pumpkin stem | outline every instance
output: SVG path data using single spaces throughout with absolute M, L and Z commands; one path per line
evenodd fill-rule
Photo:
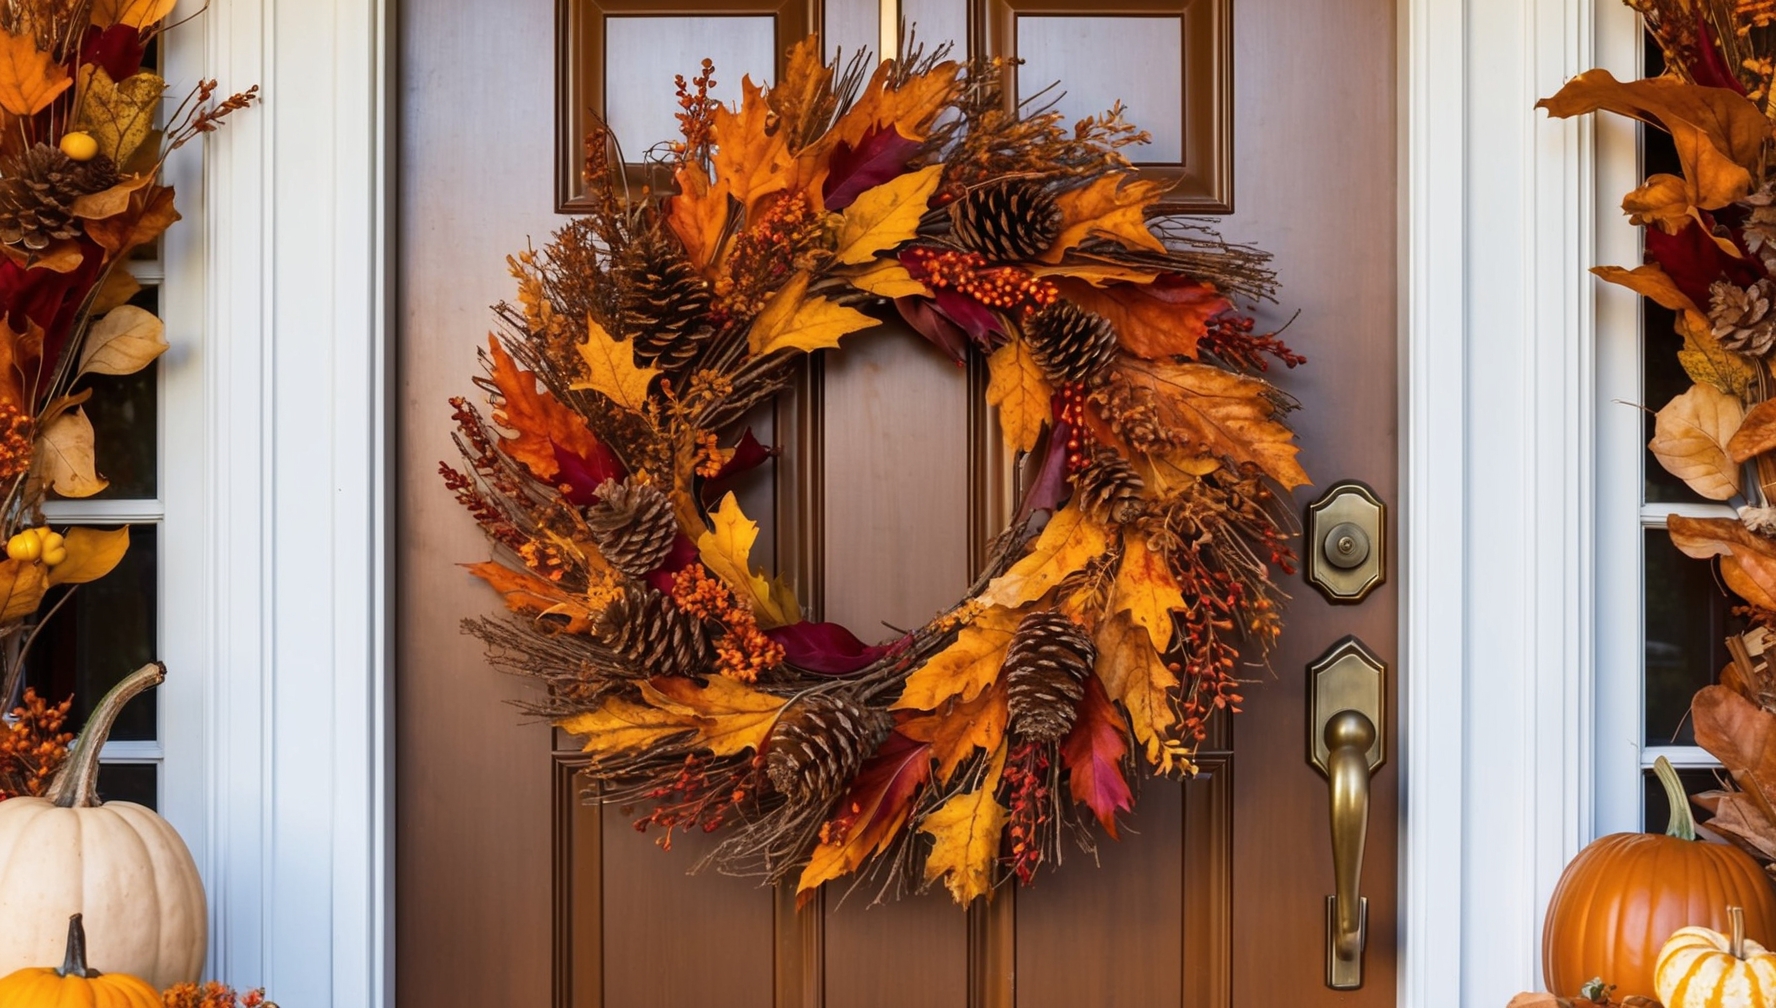
M 107 692 L 92 712 L 67 761 L 58 773 L 45 797 L 57 806 L 64 808 L 90 808 L 101 804 L 96 789 L 101 751 L 122 708 L 134 697 L 164 681 L 166 673 L 164 664 L 153 662 L 133 672 Z
M 1684 840 L 1696 840 L 1694 817 L 1689 806 L 1689 800 L 1675 769 L 1664 755 L 1655 760 L 1654 772 L 1665 791 L 1670 811 L 1666 834 Z
M 88 967 L 86 959 L 86 937 L 84 931 L 82 914 L 77 913 L 70 916 L 64 962 L 58 973 L 64 977 L 93 978 L 99 976 L 99 972 Z
M 1743 911 L 1741 907 L 1730 905 L 1727 909 L 1730 921 L 1731 953 L 1737 959 L 1741 960 L 1745 959 L 1745 940 Z

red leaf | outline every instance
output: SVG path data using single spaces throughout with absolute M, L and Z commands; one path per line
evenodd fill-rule
M 1005 331 L 999 318 L 979 302 L 950 288 L 935 290 L 933 297 L 937 312 L 962 328 L 983 352 L 989 353 L 1004 341 L 995 337 L 1004 337 Z
M 704 505 L 711 505 L 720 498 L 725 490 L 725 482 L 757 467 L 767 460 L 780 454 L 780 448 L 765 446 L 755 438 L 751 428 L 747 428 L 733 447 L 733 454 L 714 475 L 703 482 L 700 489 L 700 495 Z
M 962 329 L 945 317 L 937 312 L 931 299 L 918 296 L 907 296 L 894 299 L 896 309 L 907 324 L 950 357 L 959 366 L 964 364 L 968 337 Z
M 930 743 L 916 742 L 895 730 L 861 769 L 835 814 L 823 831 L 826 838 L 815 850 L 798 884 L 798 903 L 804 903 L 813 889 L 821 883 L 857 870 L 868 858 L 885 850 L 904 826 L 917 792 L 929 780 L 931 771 Z
M 1709 287 L 1715 280 L 1726 279 L 1739 286 L 1749 286 L 1761 278 L 1762 273 L 1749 257 L 1734 257 L 1721 248 L 1696 222 L 1692 221 L 1676 235 L 1667 235 L 1660 227 L 1645 228 L 1644 244 L 1647 257 L 1661 266 L 1677 287 L 1697 305 L 1706 308 L 1709 302 Z
M 1037 511 L 1051 511 L 1057 508 L 1066 495 L 1067 485 L 1066 463 L 1068 444 L 1073 435 L 1073 425 L 1057 419 L 1053 423 L 1049 438 L 1047 451 L 1037 476 L 1029 485 L 1018 511 L 1017 522 Z
M 1211 285 L 1168 273 L 1147 284 L 1116 283 L 1100 288 L 1073 278 L 1062 277 L 1056 282 L 1066 299 L 1109 320 L 1117 331 L 1120 346 L 1128 352 L 1147 359 L 1159 359 L 1177 356 L 1196 358 L 1198 342 L 1206 332 L 1209 319 L 1231 308 L 1230 302 Z
M 1129 749 L 1123 716 L 1110 700 L 1097 676 L 1089 676 L 1075 725 L 1062 744 L 1061 756 L 1069 772 L 1070 791 L 1074 799 L 1088 806 L 1112 838 L 1120 838 L 1115 817 L 1118 811 L 1130 811 L 1133 806 L 1133 795 L 1123 775 L 1123 760 Z
M 1696 14 L 1698 36 L 1694 60 L 1689 68 L 1692 80 L 1701 86 L 1728 88 L 1742 95 L 1746 94 L 1744 86 L 1723 57 L 1716 43 L 1713 28 L 1709 25 L 1702 9 L 1698 8 Z
M 600 442 L 595 442 L 588 455 L 581 455 L 551 441 L 557 471 L 552 478 L 557 486 L 563 488 L 563 495 L 570 503 L 583 507 L 594 502 L 596 488 L 609 478 L 620 481 L 628 474 L 626 468 L 610 449 Z
M 99 65 L 115 81 L 122 81 L 139 71 L 145 54 L 140 30 L 127 24 L 118 24 L 102 29 L 90 25 L 82 38 L 79 63 Z
M 804 621 L 764 631 L 766 635 L 784 647 L 786 659 L 791 665 L 817 674 L 841 676 L 857 672 L 888 652 L 888 645 L 866 645 L 845 627 L 837 623 Z
M 904 172 L 907 162 L 922 146 L 920 142 L 906 138 L 891 126 L 872 126 L 863 134 L 855 148 L 847 141 L 841 140 L 835 145 L 829 159 L 829 174 L 823 185 L 823 198 L 827 211 L 837 212 L 848 206 L 863 192 L 891 180 Z
M 699 556 L 695 543 L 681 531 L 675 540 L 673 546 L 659 567 L 646 575 L 645 579 L 650 586 L 663 593 L 670 594 L 673 587 L 673 575 L 698 560 Z

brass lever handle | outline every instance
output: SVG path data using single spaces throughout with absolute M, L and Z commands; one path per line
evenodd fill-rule
M 1333 715 L 1325 724 L 1324 737 L 1327 748 L 1335 890 L 1330 900 L 1331 952 L 1336 964 L 1359 964 L 1366 936 L 1366 901 L 1358 895 L 1369 813 L 1370 771 L 1368 753 L 1376 738 L 1376 727 L 1366 714 L 1348 708 Z

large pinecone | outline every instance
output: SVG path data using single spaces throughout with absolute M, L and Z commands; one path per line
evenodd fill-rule
M 1140 495 L 1144 488 L 1144 482 L 1130 464 L 1115 449 L 1099 448 L 1093 454 L 1087 465 L 1072 476 L 1075 500 L 1083 512 L 1101 524 L 1112 523 L 1127 523 L 1140 508 Z
M 1708 315 L 1713 325 L 1713 333 L 1727 349 L 1752 356 L 1764 356 L 1776 342 L 1776 313 L 1771 310 L 1776 288 L 1769 279 L 1761 279 L 1748 288 L 1741 288 L 1727 281 L 1717 281 L 1710 286 L 1710 305 Z
M 1047 250 L 1059 236 L 1063 215 L 1055 200 L 1040 183 L 1029 180 L 1014 180 L 990 184 L 971 190 L 951 206 L 952 229 L 956 240 L 966 248 L 996 260 L 1011 261 L 1028 260 Z
M 85 162 L 74 161 L 57 148 L 41 142 L 0 163 L 0 242 L 39 251 L 54 241 L 76 237 L 82 229 L 71 212 L 75 199 L 111 187 L 118 179 L 114 162 L 102 155 Z
M 596 489 L 597 500 L 585 509 L 585 517 L 593 539 L 603 557 L 624 574 L 639 578 L 659 568 L 679 533 L 670 498 L 651 484 L 634 482 L 630 477 L 621 483 L 608 479 Z
M 1096 655 L 1095 646 L 1085 629 L 1063 614 L 1046 610 L 1025 616 L 1017 626 L 1002 665 L 1007 691 L 1011 731 L 1024 738 L 1044 743 L 1061 739 L 1071 730 L 1084 689 L 1084 680 L 1091 672 Z
M 887 734 L 891 721 L 884 711 L 859 704 L 847 696 L 829 693 L 809 695 L 793 702 L 781 715 L 771 731 L 766 748 L 767 773 L 775 789 L 795 801 L 822 801 L 835 797 Z
M 624 330 L 629 333 L 635 355 L 642 364 L 657 364 L 668 371 L 680 367 L 693 358 L 711 331 L 702 325 L 711 300 L 709 284 L 691 264 L 680 245 L 668 235 L 656 230 L 643 233 L 625 249 L 620 262 L 620 309 Z
M 638 677 L 705 674 L 714 661 L 710 642 L 698 621 L 678 608 L 666 595 L 645 586 L 631 585 L 601 612 L 593 628 L 596 636 L 610 649 L 634 664 L 633 673 Z
M 1112 361 L 1118 350 L 1116 331 L 1108 319 L 1066 301 L 1057 301 L 1029 318 L 1025 326 L 1025 333 L 1032 355 L 1049 379 L 1059 384 L 1088 381 L 1103 371 Z

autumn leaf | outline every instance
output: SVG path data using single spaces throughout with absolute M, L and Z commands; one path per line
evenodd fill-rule
M 142 290 L 142 286 L 127 270 L 115 269 L 107 272 L 105 278 L 93 296 L 92 313 L 101 316 L 125 304 Z
M 988 751 L 998 748 L 1004 738 L 1009 716 L 1007 697 L 1002 680 L 996 679 L 969 701 L 953 697 L 938 704 L 935 710 L 906 719 L 899 724 L 898 730 L 909 738 L 930 743 L 932 757 L 937 763 L 936 778 L 941 783 L 947 783 L 958 766 L 978 749 Z
M 678 192 L 669 198 L 667 205 L 667 224 L 679 239 L 692 265 L 705 276 L 713 278 L 719 265 L 722 241 L 729 215 L 729 188 L 726 180 L 718 180 L 713 186 L 702 170 L 694 165 L 688 165 L 677 172 Z
M 528 571 L 518 571 L 496 562 L 482 562 L 462 566 L 502 594 L 508 609 L 515 612 L 557 616 L 564 618 L 559 631 L 569 633 L 590 633 L 595 612 L 586 599 L 576 596 L 557 584 Z
M 1733 432 L 1726 444 L 1726 449 L 1734 463 L 1742 463 L 1776 447 L 1776 400 L 1766 400 L 1755 405 L 1744 414 L 1740 423 L 1733 425 Z M 1686 395 L 1705 389 L 1729 403 L 1728 412 L 1739 410 L 1742 406 L 1737 398 L 1721 394 L 1709 386 L 1695 386 Z M 1728 496 L 1713 496 L 1698 489 L 1699 493 L 1717 500 L 1725 500 Z M 1735 489 L 1738 474 L 1735 470 Z M 1723 430 L 1728 426 L 1722 423 Z
M 916 296 L 927 296 L 931 293 L 924 283 L 914 279 L 904 265 L 894 259 L 879 259 L 857 271 L 841 273 L 851 285 L 870 294 L 889 299 Z
M 1039 258 L 1046 263 L 1059 263 L 1067 251 L 1093 237 L 1113 240 L 1131 250 L 1165 253 L 1166 249 L 1145 224 L 1145 211 L 1162 197 L 1167 188 L 1158 182 L 1136 179 L 1132 173 L 1105 174 L 1086 185 L 1062 193 L 1055 198 L 1062 215 L 1062 228 L 1056 240 Z
M 1002 436 L 1008 451 L 1032 451 L 1039 441 L 1042 430 L 1051 420 L 1053 391 L 1024 339 L 1014 337 L 992 353 L 988 359 L 989 379 L 986 395 L 988 404 L 997 407 Z
M 1110 611 L 1127 613 L 1132 621 L 1146 629 L 1156 652 L 1165 650 L 1173 634 L 1171 612 L 1184 606 L 1183 596 L 1170 571 L 1163 554 L 1153 549 L 1146 538 L 1134 532 L 1125 532 L 1123 558 L 1111 592 Z
M 92 220 L 106 219 L 128 211 L 132 195 L 151 183 L 154 177 L 148 172 L 126 176 L 115 184 L 101 191 L 78 196 L 71 205 L 71 213 L 76 217 Z
M 750 567 L 750 552 L 757 538 L 759 526 L 743 514 L 734 494 L 730 492 L 724 496 L 716 510 L 710 516 L 713 527 L 699 535 L 697 546 L 703 564 L 749 603 L 761 627 L 768 628 L 799 622 L 802 616 L 792 588 L 780 578 L 767 578 Z
M 828 837 L 815 848 L 797 884 L 798 901 L 820 885 L 856 870 L 867 858 L 886 849 L 906 821 L 919 788 L 930 778 L 929 746 L 893 731 L 874 756 L 863 766 L 822 835 Z
M 852 265 L 868 261 L 881 251 L 892 248 L 916 236 L 919 223 L 941 180 L 943 165 L 937 164 L 899 176 L 884 184 L 863 192 L 842 214 L 834 256 L 838 263 Z
M 1269 386 L 1261 381 L 1204 364 L 1135 361 L 1126 357 L 1115 366 L 1134 388 L 1151 394 L 1162 423 L 1182 435 L 1203 451 L 1257 466 L 1288 489 L 1311 482 L 1295 458 L 1299 448 L 1288 428 L 1273 418 L 1276 409 L 1268 396 Z
M 979 896 L 991 896 L 993 867 L 998 858 L 1004 826 L 1009 811 L 995 799 L 1007 754 L 1002 745 L 996 752 L 979 787 L 969 792 L 956 794 L 926 816 L 919 825 L 918 831 L 932 836 L 935 842 L 926 857 L 925 880 L 928 884 L 941 878 L 958 905 L 966 906 Z
M 891 127 L 910 140 L 924 141 L 938 116 L 950 103 L 958 90 L 961 65 L 954 61 L 941 62 L 924 73 L 907 76 L 898 87 L 890 87 L 896 75 L 894 62 L 886 61 L 880 63 L 868 84 L 847 112 L 834 125 L 829 135 L 832 142 L 845 142 L 856 148 L 870 131 Z
M 86 583 L 99 579 L 114 569 L 126 553 L 129 545 L 129 530 L 126 526 L 111 530 L 102 530 L 83 527 L 70 528 L 64 535 L 65 560 L 48 569 L 47 582 L 49 586 Z
M 1055 278 L 1066 277 L 1084 281 L 1094 286 L 1101 287 L 1117 283 L 1147 284 L 1155 280 L 1161 275 L 1155 269 L 1097 260 L 1073 258 L 1054 265 L 1033 265 L 1028 268 L 1033 275 L 1045 278 Z
M 0 30 L 0 107 L 19 117 L 33 116 L 44 109 L 73 83 L 62 65 L 49 54 L 38 49 L 32 34 L 16 35 Z
M 0 625 L 16 623 L 35 613 L 47 588 L 46 569 L 41 562 L 9 559 L 0 560 L 0 621 Z
M 1723 579 L 1730 589 L 1761 608 L 1776 609 L 1776 543 L 1749 530 L 1738 520 L 1725 518 L 1691 518 L 1674 514 L 1667 518 L 1667 530 L 1673 545 L 1687 556 L 1696 559 L 1719 557 Z
M 1109 546 L 1107 530 L 1087 516 L 1074 504 L 1070 504 L 1053 515 L 1030 552 L 1004 573 L 990 582 L 978 599 L 985 605 L 1016 608 L 1042 597 L 1063 578 L 1080 569 L 1090 560 L 1103 554 Z
M 1677 330 L 1683 338 L 1683 348 L 1677 354 L 1680 364 L 1692 381 L 1710 385 L 1725 393 L 1743 398 L 1756 375 L 1751 363 L 1741 355 L 1725 349 L 1713 334 L 1711 325 L 1703 313 L 1683 310 L 1678 317 Z
M 1120 838 L 1115 813 L 1133 810 L 1134 798 L 1123 772 L 1124 758 L 1129 751 L 1126 724 L 1123 717 L 1110 700 L 1100 679 L 1094 675 L 1087 679 L 1074 726 L 1060 746 L 1061 757 L 1069 772 L 1069 789 L 1074 800 L 1088 806 L 1111 838 Z
M 1673 235 L 1694 217 L 1694 206 L 1698 195 L 1684 178 L 1660 172 L 1649 177 L 1645 183 L 1625 196 L 1621 205 L 1624 213 L 1628 214 L 1631 226 L 1656 225 Z
M 633 350 L 628 343 L 616 341 L 595 319 L 587 317 L 588 338 L 576 347 L 587 368 L 587 377 L 570 385 L 572 389 L 594 391 L 608 399 L 614 404 L 633 413 L 641 413 L 647 401 L 650 383 L 661 372 L 655 367 L 640 368 L 635 365 Z
M 151 312 L 133 305 L 124 305 L 110 311 L 91 326 L 85 339 L 78 367 L 79 374 L 129 375 L 139 371 L 161 355 L 170 345 L 165 341 L 165 324 Z
M 99 152 L 120 165 L 126 164 L 153 128 L 156 113 L 167 86 L 164 79 L 150 72 L 138 73 L 115 83 L 104 68 L 96 64 L 85 64 L 80 69 L 80 104 L 73 127 L 91 134 L 98 144 Z
M 1692 801 L 1712 815 L 1703 825 L 1709 831 L 1727 838 L 1762 860 L 1776 860 L 1776 823 L 1766 816 L 1762 808 L 1743 792 L 1715 790 L 1692 795 Z
M 1094 669 L 1109 698 L 1121 703 L 1127 711 L 1134 737 L 1144 745 L 1149 762 L 1165 773 L 1172 769 L 1172 757 L 1165 744 L 1177 718 L 1171 700 L 1171 691 L 1179 686 L 1179 678 L 1155 651 L 1146 629 L 1134 623 L 1126 613 L 1118 613 L 1101 625 L 1095 639 L 1098 651 Z
M 1692 700 L 1691 711 L 1696 743 L 1721 762 L 1739 788 L 1755 802 L 1767 818 L 1776 820 L 1776 716 L 1725 687 L 1712 685 L 1701 689 Z
M 697 742 L 718 757 L 735 755 L 748 749 L 760 750 L 787 699 L 756 690 L 725 676 L 711 676 L 703 687 L 683 677 L 661 677 L 643 682 L 640 687 L 643 697 L 653 706 L 691 720 L 698 728 Z
M 824 124 L 811 121 L 830 86 L 833 70 L 827 65 L 821 49 L 819 36 L 811 35 L 794 44 L 788 52 L 782 77 L 765 95 L 770 107 L 777 115 L 781 129 L 790 141 L 794 142 L 815 126 Z
M 582 751 L 604 755 L 648 749 L 666 740 L 694 730 L 697 726 L 676 713 L 634 703 L 613 695 L 607 697 L 597 710 L 572 716 L 554 723 L 569 733 L 587 738 Z
M 91 496 L 106 488 L 108 481 L 96 474 L 94 451 L 94 429 L 82 408 L 61 414 L 47 423 L 39 433 L 34 453 L 34 469 L 37 476 L 55 492 L 65 497 L 80 498 Z
M 1696 385 L 1675 398 L 1656 414 L 1655 434 L 1647 446 L 1664 468 L 1684 481 L 1699 494 L 1714 500 L 1725 500 L 1740 492 L 1740 470 L 1734 460 L 1728 458 L 1727 447 L 1730 438 L 1735 441 L 1744 413 L 1740 400 L 1708 385 Z
M 135 248 L 153 241 L 181 217 L 174 205 L 174 190 L 170 187 L 150 185 L 132 194 L 129 211 L 99 220 L 91 220 L 86 225 L 87 235 L 108 252 L 110 259 L 120 258 Z
M 1630 270 L 1615 266 L 1594 266 L 1590 272 L 1607 282 L 1620 285 L 1649 298 L 1663 307 L 1676 311 L 1697 311 L 1697 306 L 1676 285 L 1657 263 L 1649 263 Z
M 1198 340 L 1206 333 L 1208 321 L 1232 306 L 1213 286 L 1170 274 L 1147 284 L 1113 284 L 1100 288 L 1077 278 L 1061 278 L 1056 282 L 1063 296 L 1073 304 L 1107 318 L 1115 328 L 1121 348 L 1141 358 L 1160 359 L 1175 356 L 1195 357 Z
M 811 274 L 802 271 L 792 278 L 770 298 L 753 323 L 749 335 L 749 346 L 754 356 L 766 356 L 779 350 L 790 349 L 806 352 L 838 346 L 841 336 L 877 325 L 875 320 L 859 311 L 807 293 Z
M 784 171 L 788 159 L 784 130 L 776 123 L 763 90 L 748 75 L 742 78 L 742 98 L 738 113 L 720 104 L 715 108 L 712 119 L 713 138 L 717 145 L 712 161 L 717 179 L 726 186 L 728 193 L 740 202 L 748 219 L 752 219 L 759 200 L 786 187 L 788 181 Z
M 1001 664 L 1015 628 L 1023 614 L 1011 609 L 995 607 L 986 609 L 960 630 L 955 641 L 908 676 L 900 698 L 891 705 L 891 709 L 936 710 L 953 698 L 969 703 L 998 678 Z
M 604 450 L 581 416 L 565 406 L 546 390 L 540 389 L 534 372 L 519 369 L 495 337 L 489 336 L 489 349 L 492 379 L 501 397 L 492 418 L 497 425 L 516 433 L 510 437 L 502 437 L 502 451 L 528 468 L 540 480 L 551 480 L 560 470 L 557 449 L 587 459 L 598 458 Z
M 91 24 L 100 28 L 123 25 L 139 29 L 145 29 L 167 17 L 176 5 L 176 0 L 93 0 L 90 13 Z

